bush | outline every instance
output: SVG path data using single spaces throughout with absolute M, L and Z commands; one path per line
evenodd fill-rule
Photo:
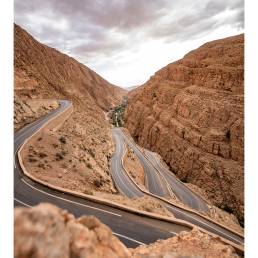
M 56 153 L 56 160 L 59 161 L 64 159 L 64 156 L 60 153 Z
M 231 214 L 233 213 L 233 209 L 226 204 L 223 208 L 223 210 Z
M 98 179 L 94 179 L 93 183 L 96 187 L 100 187 L 102 184 L 100 180 Z
M 90 169 L 92 169 L 92 164 L 88 163 L 85 165 Z
M 184 178 L 180 180 L 182 181 L 180 182 L 187 183 L 188 182 L 187 179 L 188 178 Z
M 66 138 L 63 136 L 62 135 L 59 139 L 60 142 L 64 144 L 66 143 Z
M 47 154 L 41 152 L 38 154 L 40 158 L 44 158 L 47 157 Z
M 95 158 L 95 154 L 93 150 L 91 149 L 88 150 L 88 151 L 90 155 L 94 158 Z

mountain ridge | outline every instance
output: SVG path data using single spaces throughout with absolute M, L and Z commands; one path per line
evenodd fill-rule
M 159 153 L 175 174 L 183 181 L 194 184 L 205 190 L 213 204 L 235 214 L 242 223 L 244 219 L 244 177 L 243 170 L 244 154 L 243 115 L 244 93 L 244 34 L 234 36 L 206 43 L 200 47 L 188 53 L 181 59 L 169 64 L 158 71 L 144 84 L 131 92 L 128 105 L 125 111 L 125 125 L 138 143 L 144 147 Z

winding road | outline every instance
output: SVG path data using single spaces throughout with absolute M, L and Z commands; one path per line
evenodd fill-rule
M 191 190 L 187 187 L 179 180 L 177 178 L 169 169 L 162 164 L 161 160 L 158 159 L 156 154 L 150 151 L 146 150 L 145 149 L 145 154 L 148 160 L 152 163 L 153 167 L 155 167 L 166 180 L 168 183 L 171 189 L 178 199 L 183 203 L 194 209 L 200 211 L 207 212 L 210 210 L 209 209 L 205 201 L 197 195 Z
M 31 180 L 23 173 L 18 160 L 17 152 L 26 139 L 37 131 L 51 119 L 59 115 L 72 105 L 69 101 L 60 101 L 60 107 L 23 128 L 14 135 L 14 206 L 34 206 L 41 202 L 47 202 L 52 203 L 72 213 L 77 217 L 83 215 L 94 215 L 111 228 L 114 234 L 118 236 L 125 245 L 129 247 L 134 247 L 143 244 L 148 244 L 160 239 L 165 239 L 175 235 L 182 231 L 188 231 L 192 228 L 176 223 L 167 222 L 141 215 L 137 215 L 108 205 L 96 203 L 93 201 L 89 200 L 51 189 L 41 184 L 35 182 Z M 124 135 L 120 128 L 117 128 L 112 131 L 116 146 L 116 150 L 112 158 L 111 164 L 112 168 L 112 176 L 118 189 L 125 195 L 129 197 L 138 197 L 144 195 L 130 180 L 123 170 L 121 161 L 124 154 Z M 242 246 L 244 242 L 243 237 L 229 230 L 201 217 L 197 214 L 193 214 L 173 205 L 165 204 L 167 209 L 173 212 L 176 218 L 182 219 L 207 230 Z
M 168 210 L 172 212 L 177 219 L 185 220 L 190 223 L 206 230 L 207 231 L 220 236 L 230 241 L 239 245 L 243 245 L 244 241 L 244 237 L 227 228 L 224 227 L 198 214 L 182 208 L 173 204 L 169 204 L 157 198 L 159 200 L 163 203 Z M 120 154 L 124 152 L 125 142 L 134 150 L 134 152 L 143 164 L 143 168 L 149 161 L 149 168 L 152 167 L 152 169 L 148 171 L 157 174 L 157 170 L 153 169 L 153 164 L 143 154 L 133 141 L 128 139 L 126 135 L 123 132 L 121 128 L 112 128 L 113 138 L 115 135 L 116 143 L 116 151 L 111 159 L 119 160 L 123 156 Z M 122 186 L 122 184 L 117 183 L 116 177 L 118 172 L 121 174 L 127 174 L 124 170 L 121 162 L 117 162 L 115 168 L 111 165 L 111 172 L 117 188 L 120 189 Z M 171 187 L 174 192 L 173 185 L 177 186 L 179 190 L 177 191 L 182 191 L 187 197 L 186 188 L 182 183 L 180 185 L 173 177 L 173 181 Z M 198 196 L 194 194 L 195 200 L 200 201 L 200 203 L 205 202 Z M 189 197 L 192 201 L 193 192 L 189 190 Z M 156 184 L 162 185 L 162 180 L 157 180 Z M 131 189 L 131 194 L 135 192 L 134 189 Z M 130 187 L 131 183 L 127 183 L 127 187 Z M 155 196 L 160 197 L 160 194 Z M 152 194 L 153 197 L 153 192 L 150 191 Z M 137 198 L 137 195 L 133 196 Z M 127 175 L 127 180 L 129 179 Z M 131 198 L 128 194 L 127 196 Z M 120 177 L 123 175 L 119 175 Z
M 187 187 L 183 183 L 177 179 L 175 175 L 161 164 L 161 161 L 157 159 L 157 157 L 154 153 L 150 151 L 145 149 L 144 152 L 140 151 L 140 148 L 121 131 L 126 142 L 134 151 L 141 163 L 145 171 L 149 173 L 154 174 L 162 179 L 156 182 L 166 182 L 165 187 L 169 186 L 171 190 L 181 202 L 196 210 L 208 213 L 209 209 L 205 201 Z M 163 196 L 155 193 L 152 188 L 149 188 L 150 192 L 159 196 Z
M 19 130 L 14 136 L 14 206 L 25 206 L 29 207 L 34 206 L 42 202 L 48 202 L 56 205 L 61 208 L 66 209 L 77 217 L 83 215 L 93 215 L 95 216 L 112 229 L 114 235 L 118 236 L 123 243 L 128 247 L 135 247 L 139 245 L 151 243 L 159 239 L 165 239 L 175 235 L 182 231 L 187 231 L 191 230 L 189 227 L 158 220 L 150 218 L 146 216 L 141 216 L 115 208 L 78 197 L 72 196 L 72 195 L 53 190 L 45 186 L 31 180 L 23 173 L 18 160 L 17 152 L 26 139 L 38 130 L 50 119 L 58 115 L 68 108 L 72 104 L 68 101 L 62 100 L 64 101 L 60 101 L 60 107 L 41 118 Z M 133 187 L 131 184 L 129 188 Z

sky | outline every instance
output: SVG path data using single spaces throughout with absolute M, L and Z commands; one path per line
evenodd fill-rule
M 158 70 L 168 64 L 181 58 L 188 52 L 209 41 L 234 35 L 244 33 L 244 0 L 177 0 L 52 0 L 15 0 L 14 11 L 14 20 L 34 37 L 43 43 L 73 57 L 95 71 L 110 82 L 121 87 L 129 87 L 143 84 Z

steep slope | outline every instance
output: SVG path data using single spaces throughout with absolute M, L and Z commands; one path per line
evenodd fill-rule
M 94 101 L 100 107 L 105 110 L 107 110 L 113 106 L 121 102 L 122 96 L 126 91 L 118 87 L 111 84 L 105 80 L 96 73 L 74 59 L 54 49 L 40 43 L 36 40 L 18 25 L 14 25 L 14 57 L 15 79 L 15 92 L 20 96 L 48 98 L 62 98 L 71 99 L 74 101 L 81 102 L 87 98 L 90 99 L 87 101 Z
M 234 213 L 242 223 L 244 219 L 244 185 L 243 162 L 244 140 L 243 135 L 244 71 L 243 61 L 244 35 L 239 35 L 207 43 L 186 55 L 180 60 L 170 64 L 157 72 L 143 85 L 136 90 L 136 94 L 131 94 L 125 114 L 126 126 L 134 138 L 143 146 L 159 153 L 174 173 L 178 175 L 181 180 L 194 184 L 204 189 L 213 204 Z
M 30 123 L 34 121 L 38 118 L 44 115 L 45 115 L 52 110 L 57 108 L 59 105 L 58 101 L 54 100 L 41 100 L 29 99 L 25 101 L 21 101 L 20 98 L 15 95 L 14 96 L 14 108 L 15 106 L 14 113 L 14 130 L 17 131 L 25 126 Z
M 25 162 L 27 166 L 35 176 L 50 183 L 68 188 L 74 190 L 90 193 L 94 190 L 108 192 L 115 192 L 109 170 L 109 159 L 114 149 L 110 129 L 110 124 L 106 121 L 104 112 L 114 106 L 121 102 L 122 96 L 125 91 L 109 83 L 85 66 L 68 56 L 61 53 L 54 49 L 40 43 L 19 26 L 14 25 L 14 74 L 15 84 L 14 89 L 16 98 L 14 107 L 15 107 L 14 121 L 21 121 L 25 124 L 38 118 L 32 114 L 29 109 L 22 109 L 31 98 L 36 101 L 40 99 L 46 105 L 50 100 L 63 99 L 71 100 L 74 106 L 74 111 L 71 117 L 54 133 L 46 131 L 38 141 L 26 150 L 28 154 Z

